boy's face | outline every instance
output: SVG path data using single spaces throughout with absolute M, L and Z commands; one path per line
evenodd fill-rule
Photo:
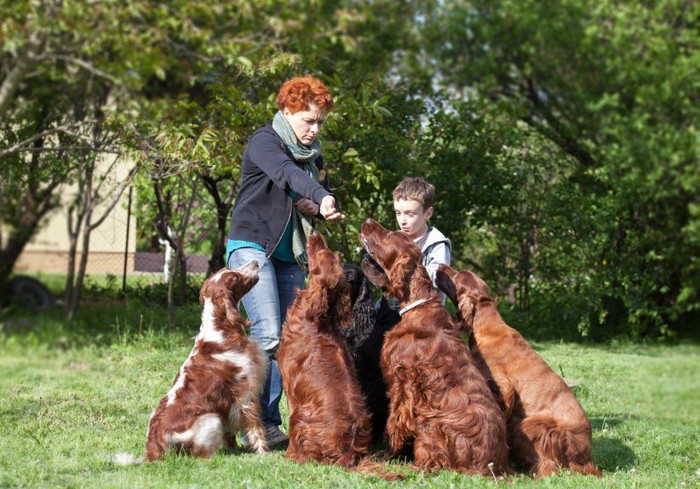
M 422 204 L 418 201 L 414 200 L 401 199 L 399 200 L 394 200 L 394 207 L 397 221 L 401 231 L 409 235 L 412 239 L 416 239 L 422 236 L 427 232 L 428 226 L 427 222 L 433 214 L 433 208 L 424 209 Z

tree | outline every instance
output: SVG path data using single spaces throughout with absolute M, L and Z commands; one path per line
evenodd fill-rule
M 100 131 L 106 120 L 103 113 L 87 110 L 88 104 L 83 103 L 86 93 L 116 104 L 118 90 L 125 91 L 125 85 L 101 66 L 112 53 L 104 45 L 104 40 L 117 33 L 114 22 L 123 6 L 100 4 L 92 11 L 54 0 L 37 1 L 1 2 L 0 17 L 2 25 L 2 50 L 0 54 L 0 69 L 4 76 L 0 88 L 0 180 L 2 184 L 0 218 L 10 233 L 1 250 L 0 287 L 6 282 L 15 262 L 48 213 L 59 205 L 58 195 L 63 186 L 76 180 L 82 170 L 82 158 L 85 153 L 102 154 L 113 152 L 114 147 L 106 147 L 86 136 Z M 104 37 L 94 36 L 99 31 Z
M 57 192 L 66 179 L 66 174 L 73 170 L 73 162 L 62 159 L 62 152 L 43 152 L 45 139 L 56 131 L 45 127 L 45 118 L 38 112 L 33 115 L 33 124 L 27 123 L 18 136 L 21 138 L 31 131 L 34 138 L 32 143 L 23 154 L 17 153 L 4 157 L 0 165 L 0 214 L 6 235 L 0 250 L 0 289 L 5 286 L 17 259 L 40 225 L 43 219 L 58 205 Z M 7 126 L 12 124 L 12 118 L 6 118 L 0 124 Z
M 125 162 L 118 156 L 107 162 L 95 154 L 87 154 L 82 158 L 76 184 L 78 189 L 68 204 L 68 230 L 69 242 L 68 259 L 64 300 L 64 315 L 69 321 L 73 319 L 79 305 L 87 266 L 92 232 L 102 224 L 117 204 L 127 187 L 131 185 L 133 176 L 138 170 L 138 165 L 126 162 L 131 167 L 118 176 L 118 171 Z M 80 258 L 77 263 L 78 251 Z
M 175 289 L 177 283 L 177 303 L 184 304 L 186 297 L 187 273 L 187 249 L 206 235 L 208 229 L 202 229 L 202 211 L 200 190 L 201 182 L 191 173 L 177 173 L 167 161 L 161 160 L 158 165 L 151 166 L 151 174 L 143 179 L 140 186 L 139 199 L 149 213 L 151 222 L 161 241 L 166 242 L 175 253 L 175 260 L 166 261 L 167 273 L 167 307 L 169 322 L 174 323 L 174 308 L 176 304 Z M 144 192 L 144 185 L 151 186 L 152 192 Z
M 354 132 L 369 133 L 380 119 L 387 116 L 379 100 L 388 89 L 382 80 L 392 58 L 391 46 L 397 45 L 409 26 L 404 20 L 410 16 L 410 10 L 404 8 L 387 23 L 385 15 L 401 6 L 401 1 L 378 2 L 358 10 L 353 2 L 295 2 L 283 5 L 262 3 L 240 12 L 219 12 L 215 24 L 207 23 L 210 35 L 206 40 L 207 56 L 195 58 L 201 71 L 183 74 L 183 67 L 175 63 L 164 69 L 163 80 L 145 91 L 151 95 L 143 106 L 144 115 L 137 124 L 131 125 L 134 137 L 156 152 L 142 152 L 146 163 L 162 157 L 180 166 L 183 172 L 194 172 L 202 182 L 209 195 L 201 204 L 210 207 L 216 223 L 211 240 L 210 272 L 223 266 L 223 253 L 229 218 L 236 192 L 243 150 L 253 131 L 269 121 L 276 110 L 274 97 L 281 82 L 291 76 L 310 74 L 323 78 L 334 93 L 339 106 L 331 115 L 323 135 L 324 150 L 332 175 L 332 183 L 344 203 L 355 208 L 377 189 L 377 163 L 372 162 L 365 148 L 353 149 Z M 358 252 L 348 243 L 356 241 L 356 223 L 327 227 L 347 259 Z M 227 50 L 217 51 L 230 40 L 231 23 L 236 27 L 239 57 L 230 57 Z M 182 51 L 185 59 L 202 48 L 188 43 L 192 39 L 180 40 L 181 32 L 167 34 L 178 38 L 177 45 L 189 47 Z M 146 142 L 153 134 L 158 134 L 158 143 Z M 377 32 L 377 36 L 362 34 L 366 30 Z M 367 188 L 358 186 L 358 182 L 371 183 Z
M 578 261 L 572 263 L 565 254 L 546 254 L 550 265 L 540 269 L 539 280 L 575 296 L 586 295 L 591 312 L 579 325 L 582 332 L 601 337 L 611 333 L 639 337 L 671 334 L 683 317 L 698 309 L 698 246 L 692 230 L 697 229 L 698 161 L 697 129 L 692 121 L 698 118 L 697 90 L 687 81 L 699 77 L 700 63 L 696 55 L 700 42 L 696 22 L 700 7 L 691 2 L 669 0 L 652 4 L 605 2 L 517 2 L 491 1 L 425 2 L 422 30 L 430 63 L 412 62 L 459 95 L 482 101 L 482 110 L 500 115 L 506 131 L 524 122 L 561 150 L 560 165 L 576 164 L 566 179 L 557 185 L 576 198 L 577 207 L 567 206 L 561 210 L 557 225 L 538 234 L 560 232 L 562 244 L 575 235 Z M 558 261 L 560 266 L 551 267 L 551 260 Z

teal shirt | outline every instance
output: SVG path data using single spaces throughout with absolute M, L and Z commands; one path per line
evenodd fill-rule
M 226 244 L 225 259 L 227 267 L 231 253 L 237 249 L 246 248 L 253 248 L 265 252 L 265 249 L 260 245 L 256 243 L 252 242 L 237 240 L 229 239 Z
M 273 257 L 282 261 L 294 263 L 296 262 L 293 251 L 292 244 L 292 236 L 293 228 L 291 218 L 280 240 L 271 257 Z

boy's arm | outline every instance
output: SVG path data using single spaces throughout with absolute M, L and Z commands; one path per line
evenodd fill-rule
M 450 265 L 451 257 L 451 249 L 445 241 L 433 244 L 430 248 L 428 248 L 424 254 L 424 264 L 428 273 L 434 288 L 437 290 L 444 304 L 445 301 L 445 295 L 438 288 L 435 283 L 437 270 L 440 264 Z

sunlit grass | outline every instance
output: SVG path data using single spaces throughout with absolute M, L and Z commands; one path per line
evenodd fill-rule
M 143 454 L 148 416 L 170 386 L 176 372 L 190 350 L 199 326 L 199 304 L 178 308 L 176 324 L 168 325 L 162 304 L 128 298 L 117 303 L 87 303 L 72 324 L 64 324 L 58 311 L 39 314 L 4 313 L 0 320 L 0 440 L 0 487 L 431 487 L 494 487 L 491 479 L 444 472 L 432 475 L 413 473 L 403 461 L 392 462 L 393 469 L 406 473 L 408 479 L 394 483 L 314 464 L 302 466 L 285 460 L 280 450 L 261 457 L 243 452 L 221 452 L 209 461 L 170 456 L 158 463 L 120 468 L 109 461 L 116 452 Z M 557 373 L 578 382 L 575 393 L 590 416 L 594 430 L 594 459 L 605 475 L 602 480 L 565 473 L 539 482 L 524 476 L 515 477 L 511 484 L 520 487 L 697 487 L 700 483 L 700 374 L 700 347 L 695 345 L 663 346 L 618 345 L 613 347 L 538 341 L 532 345 Z

